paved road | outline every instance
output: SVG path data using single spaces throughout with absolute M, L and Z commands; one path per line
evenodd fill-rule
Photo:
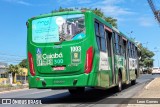
M 11 92 L 6 93 L 2 93 L 0 94 L 0 98 L 32 98 L 39 99 L 39 98 L 43 99 L 42 102 L 43 103 L 47 103 L 49 104 L 37 105 L 0 105 L 2 107 L 22 107 L 20 106 L 27 107 L 56 107 L 70 107 L 74 106 L 79 107 L 85 107 L 83 106 L 90 107 L 97 107 L 101 106 L 102 107 L 107 105 L 107 107 L 116 107 L 121 105 L 119 104 L 109 104 L 107 103 L 114 102 L 113 99 L 108 99 L 111 98 L 130 98 L 136 94 L 138 92 L 150 81 L 156 77 L 160 77 L 160 75 L 152 75 L 146 74 L 144 75 L 140 75 L 142 76 L 138 79 L 137 80 L 137 84 L 133 86 L 128 85 L 124 87 L 123 91 L 119 93 L 114 91 L 114 88 L 113 88 L 106 90 L 91 89 L 87 89 L 84 95 L 75 96 L 71 96 L 68 92 L 67 90 L 55 90 L 45 89 L 41 90 L 35 89 L 29 89 Z

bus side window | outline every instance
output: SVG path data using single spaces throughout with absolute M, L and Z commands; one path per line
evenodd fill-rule
M 114 44 L 114 53 L 116 54 L 117 53 L 116 42 L 116 33 L 114 31 L 114 40 L 113 38 Z
M 121 55 L 122 46 L 121 45 L 121 37 L 116 33 L 114 33 L 114 43 L 115 53 Z
M 134 54 L 134 58 L 136 58 L 136 48 L 134 44 L 134 51 L 133 49 Z
M 111 57 L 111 45 L 112 41 L 111 43 L 111 37 L 110 37 L 108 32 L 106 30 L 105 32 L 106 37 L 107 41 L 106 39 L 107 43 L 107 47 L 108 51 L 107 49 L 108 53 L 108 56 Z
M 131 58 L 133 58 L 133 44 L 131 42 Z
M 101 51 L 107 52 L 106 51 L 106 41 L 105 34 L 104 25 L 102 24 L 100 24 L 99 28 L 101 39 Z
M 130 58 L 132 58 L 132 43 L 130 41 Z
M 133 58 L 135 58 L 135 45 L 133 44 L 132 48 L 133 46 Z
M 95 22 L 95 27 L 96 39 L 99 50 L 101 49 L 100 45 L 100 41 L 99 30 L 99 23 Z
M 138 55 L 137 57 L 138 50 L 137 52 L 137 47 L 135 45 L 135 57 L 137 60 Z
M 131 42 L 129 43 L 130 49 L 130 58 L 132 58 L 132 43 Z
M 103 24 L 96 22 L 95 23 L 95 27 L 96 37 L 97 43 L 99 50 L 104 51 L 102 52 L 106 52 L 106 43 L 105 32 Z
M 128 53 L 127 51 L 128 54 L 128 57 L 130 57 L 130 42 L 128 42 L 128 47 L 127 45 L 128 49 Z
M 121 55 L 123 55 L 122 48 L 122 37 L 118 35 L 118 39 L 119 37 L 118 42 L 118 51 L 120 52 L 117 52 Z

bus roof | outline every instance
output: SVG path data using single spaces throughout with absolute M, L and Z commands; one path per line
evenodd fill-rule
M 63 12 L 54 12 L 46 14 L 41 14 L 37 16 L 35 16 L 29 19 L 30 20 L 36 19 L 40 18 L 47 17 L 55 15 L 55 16 L 58 15 L 56 16 L 61 15 L 73 14 L 78 13 L 79 14 L 84 12 L 80 11 L 65 11 Z

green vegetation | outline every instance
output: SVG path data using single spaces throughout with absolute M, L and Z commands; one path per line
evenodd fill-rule
M 139 63 L 141 67 L 145 67 L 148 68 L 153 67 L 153 63 L 154 59 L 153 60 L 154 53 L 146 48 L 141 45 L 143 44 L 141 44 L 138 46 L 141 52 L 141 58 Z
M 19 66 L 17 65 L 11 65 L 13 64 L 9 65 L 8 70 L 9 73 L 12 73 L 13 81 L 14 84 L 16 81 L 16 76 L 15 75 L 19 73 Z
M 19 64 L 20 67 L 23 68 L 27 68 L 27 59 L 23 59 Z
M 23 70 L 19 68 L 27 68 L 27 59 L 23 59 L 18 65 L 14 65 L 10 64 L 8 68 L 8 73 L 12 73 L 13 81 L 13 83 L 16 83 L 16 74 L 17 74 L 21 76 L 23 75 Z
M 0 84 L 0 88 L 4 88 L 11 87 L 13 86 L 10 84 Z

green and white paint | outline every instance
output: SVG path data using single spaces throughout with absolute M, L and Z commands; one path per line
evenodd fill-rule
M 99 67 L 99 71 L 104 70 L 110 70 L 110 68 L 108 58 L 108 54 L 105 52 L 100 52 L 100 56 Z
M 37 66 L 44 66 L 53 65 L 53 60 L 54 62 L 54 64 L 58 64 L 63 63 L 63 56 L 62 51 L 61 53 L 57 53 L 51 54 L 53 53 L 48 54 L 44 53 L 45 54 L 36 54 L 37 64 Z

